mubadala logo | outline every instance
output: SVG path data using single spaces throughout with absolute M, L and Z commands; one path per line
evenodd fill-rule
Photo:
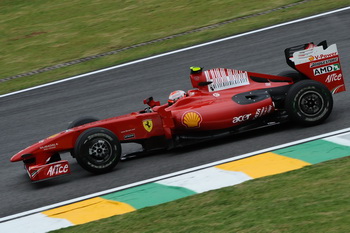
M 337 64 L 334 64 L 318 68 L 314 69 L 313 70 L 314 76 L 321 75 L 323 74 L 332 72 L 340 70 L 340 66 L 338 62 Z

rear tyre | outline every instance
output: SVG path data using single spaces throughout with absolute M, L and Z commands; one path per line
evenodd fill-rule
M 299 72 L 298 72 L 294 70 L 286 70 L 288 71 L 283 71 L 278 74 L 277 76 L 287 77 L 292 78 L 294 82 L 297 82 L 302 80 L 306 78 L 306 77 Z
M 80 126 L 86 124 L 100 120 L 94 117 L 86 116 L 85 117 L 81 117 L 75 120 L 69 124 L 68 129 L 69 129 Z
M 316 125 L 322 123 L 326 119 L 327 119 L 331 112 L 333 107 L 333 100 L 332 95 L 325 85 L 313 80 L 302 80 L 292 85 L 287 94 L 285 102 L 285 106 L 287 113 L 291 120 L 297 123 L 305 126 L 309 126 Z
M 92 128 L 85 131 L 78 137 L 74 150 L 75 157 L 80 166 L 86 170 L 92 173 L 98 174 L 105 173 L 110 171 L 117 165 L 120 160 L 121 154 L 121 146 L 119 141 L 115 134 L 107 129 L 103 128 L 95 127 L 97 128 Z

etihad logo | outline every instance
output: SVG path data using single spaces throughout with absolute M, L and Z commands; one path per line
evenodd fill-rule
M 196 112 L 192 111 L 191 111 L 184 113 L 182 118 L 182 122 L 186 127 L 191 128 L 199 128 L 200 126 L 201 121 L 202 123 L 202 118 L 200 114 Z
M 151 132 L 153 128 L 153 121 L 150 119 L 146 119 L 148 120 L 143 120 L 143 123 L 142 121 L 144 129 L 148 132 Z

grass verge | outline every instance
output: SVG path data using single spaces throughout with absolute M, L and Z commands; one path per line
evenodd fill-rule
M 204 232 L 273 232 L 277 233 L 282 232 L 308 233 L 313 232 L 350 232 L 350 226 L 347 221 L 350 216 L 350 200 L 348 194 L 350 190 L 350 158 L 346 157 L 310 166 L 297 170 L 281 174 L 248 181 L 238 185 L 200 194 L 157 206 L 145 208 L 138 211 L 85 224 L 54 231 L 62 233 L 99 232 Z
M 0 79 L 37 69 L 76 59 L 101 53 L 168 36 L 235 18 L 265 11 L 300 1 L 296 0 L 270 0 L 262 1 L 254 0 L 250 1 L 232 0 L 209 0 L 204 3 L 198 0 L 186 1 L 187 0 L 171 1 L 151 0 L 146 2 L 113 0 L 98 1 L 66 0 L 54 2 L 11 0 L 2 0 L 0 4 L 0 24 L 3 29 L 0 33 L 0 43 L 5 46 L 0 46 L 0 62 L 2 71 Z M 272 12 L 268 14 L 242 20 L 211 29 L 186 35 L 158 43 L 140 47 L 75 65 L 35 75 L 2 82 L 0 88 L 0 94 L 6 93 L 103 68 L 176 49 L 279 23 L 350 5 L 348 0 L 338 0 L 329 2 L 325 0 L 312 0 L 302 4 L 286 9 Z

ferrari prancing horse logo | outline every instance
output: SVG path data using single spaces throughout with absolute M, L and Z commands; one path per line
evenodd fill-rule
M 153 128 L 153 121 L 150 119 L 146 119 L 148 120 L 143 120 L 143 126 L 147 132 L 151 132 Z

